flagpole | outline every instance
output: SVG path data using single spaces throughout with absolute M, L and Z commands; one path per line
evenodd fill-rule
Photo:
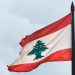
M 75 71 L 75 36 L 74 32 L 75 34 L 74 23 L 74 3 L 72 1 L 71 8 L 71 18 L 72 30 L 72 75 L 75 75 L 74 73 Z

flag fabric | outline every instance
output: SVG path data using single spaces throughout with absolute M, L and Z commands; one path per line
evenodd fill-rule
M 26 36 L 28 37 L 23 38 L 21 42 L 20 43 L 21 47 L 22 45 L 22 49 L 19 54 L 21 55 L 12 63 L 12 64 L 8 66 L 8 70 L 10 71 L 19 72 L 26 72 L 31 71 L 36 68 L 41 64 L 46 62 L 50 62 L 65 61 L 70 61 L 72 59 L 71 54 L 72 56 L 71 52 L 72 54 L 71 43 L 71 13 L 61 19 L 39 30 L 38 30 L 30 35 Z

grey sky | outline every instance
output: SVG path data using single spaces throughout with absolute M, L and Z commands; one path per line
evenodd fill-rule
M 14 13 L 21 16 L 31 19 L 32 22 L 42 23 L 43 24 L 47 24 L 54 21 L 55 20 L 59 19 L 60 17 L 66 15 L 70 10 L 70 6 L 72 1 L 71 0 L 67 1 L 69 0 L 29 0 L 31 1 L 27 0 L 21 0 L 17 1 L 19 0 L 14 0 L 14 11 L 15 9 Z M 59 15 L 60 16 L 57 15 L 58 13 Z
M 14 73 L 10 72 L 7 70 L 7 66 L 5 65 L 7 65 L 14 61 L 15 59 L 19 54 L 19 53 L 21 46 L 18 44 L 21 39 L 25 36 L 30 34 L 35 31 L 53 22 L 61 18 L 70 12 L 70 6 L 72 1 L 74 1 L 75 4 L 75 0 L 0 0 L 0 51 L 1 49 L 0 54 L 0 75 L 71 75 L 71 63 L 70 61 L 66 62 L 54 62 L 46 63 L 41 65 L 36 69 L 30 72 L 26 73 Z

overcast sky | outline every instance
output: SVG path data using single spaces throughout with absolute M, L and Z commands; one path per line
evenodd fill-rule
M 70 61 L 66 62 L 51 62 L 40 65 L 38 68 L 30 72 L 24 73 L 26 72 L 22 73 L 17 73 L 9 72 L 7 69 L 7 65 L 8 65 L 16 59 L 16 58 L 19 54 L 19 53 L 21 46 L 19 44 L 20 40 L 25 36 L 30 34 L 35 31 L 43 27 L 48 25 L 49 24 L 58 20 L 69 13 L 70 13 L 70 6 L 72 1 L 74 1 L 75 4 L 75 0 L 0 0 L 0 75 L 71 75 L 71 63 Z

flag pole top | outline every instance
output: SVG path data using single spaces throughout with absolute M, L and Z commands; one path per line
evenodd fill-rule
M 71 11 L 74 11 L 74 4 L 72 0 L 71 7 Z

